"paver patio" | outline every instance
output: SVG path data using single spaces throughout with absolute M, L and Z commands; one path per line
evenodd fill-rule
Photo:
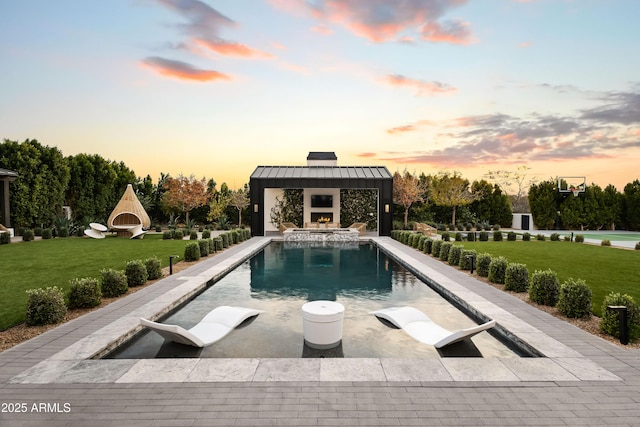
M 86 360 L 108 343 L 137 328 L 136 318 L 163 311 L 193 294 L 211 277 L 224 274 L 247 255 L 261 249 L 271 238 L 253 238 L 183 271 L 0 354 L 0 426 L 36 425 L 130 425 L 456 425 L 637 425 L 640 414 L 640 351 L 624 349 L 581 330 L 438 261 L 388 238 L 373 238 L 379 246 L 413 266 L 475 309 L 498 320 L 507 329 L 546 354 L 546 358 L 484 359 L 450 358 L 423 360 L 391 359 L 216 359 Z

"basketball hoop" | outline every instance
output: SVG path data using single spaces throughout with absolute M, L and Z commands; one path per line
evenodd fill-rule
M 571 190 L 572 192 L 574 197 L 578 197 L 578 196 L 580 192 L 580 190 L 576 188 L 577 189 L 573 189 Z

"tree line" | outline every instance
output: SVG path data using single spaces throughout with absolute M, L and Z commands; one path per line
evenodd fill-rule
M 81 227 L 93 222 L 105 223 L 108 217 L 123 194 L 128 184 L 132 184 L 135 192 L 154 224 L 174 222 L 189 222 L 191 227 L 196 223 L 200 225 L 214 222 L 221 228 L 228 228 L 232 224 L 240 224 L 247 221 L 248 186 L 234 192 L 224 183 L 217 189 L 215 180 L 179 175 L 175 177 L 163 172 L 155 184 L 150 175 L 142 178 L 122 162 L 108 160 L 97 154 L 81 154 L 65 157 L 58 148 L 41 145 L 37 140 L 13 141 L 5 139 L 0 145 L 0 167 L 18 172 L 19 176 L 10 186 L 11 223 L 17 228 L 49 227 L 63 215 L 63 206 L 69 206 L 74 223 Z
M 394 177 L 394 202 L 396 206 L 395 217 L 404 219 L 395 223 L 395 228 L 407 228 L 411 221 L 462 227 L 497 225 L 511 227 L 513 212 L 531 213 L 535 225 L 541 229 L 567 229 L 584 230 L 615 229 L 640 230 L 640 180 L 635 180 L 625 186 L 621 193 L 611 184 L 603 189 L 595 184 L 588 185 L 576 198 L 572 193 L 559 193 L 557 181 L 553 178 L 537 183 L 532 180 L 526 180 L 526 167 L 521 167 L 515 172 L 501 171 L 488 172 L 487 176 L 495 183 L 482 179 L 471 182 L 455 172 L 446 172 L 430 175 L 395 172 Z

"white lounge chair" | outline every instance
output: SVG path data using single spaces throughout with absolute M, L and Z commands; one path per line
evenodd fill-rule
M 203 318 L 200 322 L 190 329 L 186 330 L 178 325 L 165 324 L 154 322 L 140 317 L 140 324 L 156 332 L 168 340 L 196 347 L 206 347 L 218 341 L 223 338 L 244 321 L 251 317 L 259 315 L 263 311 L 242 307 L 220 306 L 213 310 Z
M 397 327 L 402 329 L 413 338 L 425 344 L 432 345 L 437 348 L 441 348 L 473 336 L 479 333 L 495 326 L 496 322 L 493 320 L 477 326 L 465 329 L 454 331 L 450 331 L 443 328 L 434 322 L 425 314 L 419 310 L 413 307 L 394 307 L 371 312 L 378 317 L 387 320 Z

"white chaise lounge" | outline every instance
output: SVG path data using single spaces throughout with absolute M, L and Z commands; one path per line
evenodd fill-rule
M 425 314 L 419 310 L 413 307 L 394 307 L 371 312 L 378 317 L 387 320 L 397 327 L 402 329 L 413 338 L 425 344 L 432 345 L 437 348 L 441 348 L 473 336 L 479 333 L 495 326 L 496 322 L 493 320 L 477 326 L 465 329 L 454 331 L 450 331 L 443 328 L 434 322 Z
M 156 332 L 168 340 L 196 347 L 206 347 L 218 341 L 223 338 L 244 321 L 251 317 L 259 315 L 263 311 L 242 307 L 220 306 L 213 310 L 203 318 L 200 322 L 190 329 L 186 330 L 178 325 L 163 324 L 140 318 L 140 324 Z

